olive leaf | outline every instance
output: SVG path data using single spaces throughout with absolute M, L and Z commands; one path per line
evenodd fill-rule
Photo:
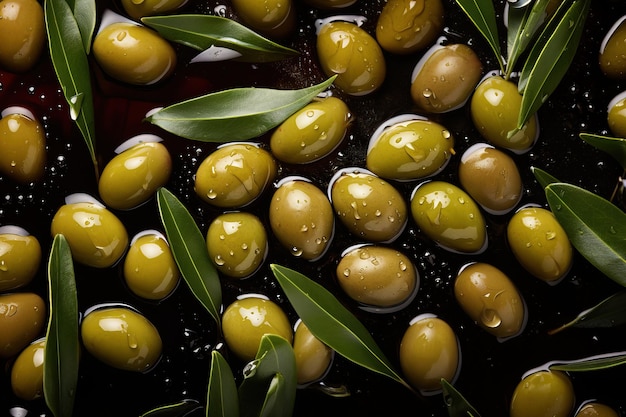
M 463 395 L 450 384 L 446 379 L 442 378 L 441 380 L 441 384 L 443 391 L 443 398 L 448 410 L 448 415 L 451 417 L 480 417 L 480 415 L 470 403 L 465 399 Z
M 140 417 L 183 417 L 203 407 L 195 400 L 186 399 L 179 402 L 162 406 L 149 411 L 141 415 Z
M 214 417 L 235 417 L 239 416 L 239 403 L 236 382 L 231 369 L 228 363 L 222 355 L 218 351 L 214 350 L 211 354 L 212 356 L 207 397 L 207 406 L 206 404 L 207 415 Z
M 531 171 L 541 186 L 545 189 L 549 184 L 553 183 L 562 182 L 547 172 L 536 167 L 530 167 Z
M 626 364 L 626 352 L 622 351 L 623 352 L 617 352 L 606 354 L 593 356 L 577 360 L 558 362 L 554 362 L 549 365 L 549 369 L 570 372 L 581 372 L 602 370 Z
M 91 49 L 92 39 L 97 19 L 96 12 L 96 7 L 95 0 L 66 0 L 76 19 L 81 35 L 83 41 L 83 45 L 86 52 L 89 55 Z
M 617 160 L 621 167 L 626 170 L 626 139 L 622 138 L 597 135 L 584 133 L 580 133 L 580 138 L 590 145 L 607 153 Z
M 608 297 L 593 307 L 582 312 L 573 320 L 559 327 L 548 332 L 550 335 L 555 334 L 567 328 L 573 327 L 586 328 L 613 327 L 626 324 L 626 291 L 622 291 Z

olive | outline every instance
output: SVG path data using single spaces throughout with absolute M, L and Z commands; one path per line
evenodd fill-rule
M 317 100 L 307 105 L 284 121 L 273 133 L 270 140 L 270 148 L 273 155 L 281 161 L 294 164 L 303 164 L 316 161 L 330 154 L 339 145 L 346 135 L 352 116 L 349 109 L 343 100 L 330 96 L 323 99 Z
M 43 8 L 37 0 L 1 0 L 0 5 L 0 45 L 0 66 L 14 72 L 22 72 L 27 71 L 35 65 L 41 55 L 46 39 L 46 34 Z
M 340 221 L 345 225 L 352 234 L 369 242 L 390 242 L 397 238 L 404 229 L 408 218 L 406 202 L 398 190 L 388 182 L 365 170 L 354 168 L 347 168 L 337 172 L 333 177 L 329 185 L 329 194 L 332 205 Z
M 351 6 L 357 2 L 357 0 L 304 0 L 304 2 L 313 6 L 317 8 L 328 10 L 336 9 L 340 9 Z
M 153 368 L 161 357 L 162 347 L 162 341 L 159 333 L 154 324 L 141 314 L 129 306 L 119 304 L 115 305 L 99 305 L 87 310 L 80 326 L 81 339 L 88 352 L 103 363 L 115 368 L 128 371 L 145 372 Z
M 518 262 L 532 275 L 546 282 L 554 284 L 564 277 L 569 271 L 573 262 L 572 247 L 567 234 L 550 210 L 539 207 L 525 206 L 514 213 L 507 226 L 507 237 L 510 248 Z
M 524 301 L 512 281 L 500 270 L 494 266 L 483 262 L 477 262 L 466 265 L 459 271 L 454 284 L 454 293 L 457 301 L 470 318 L 482 328 L 499 339 L 506 339 L 517 335 L 522 331 L 526 321 L 526 310 Z
M 0 358 L 8 358 L 16 355 L 37 337 L 44 328 L 46 316 L 46 306 L 44 301 L 38 294 L 29 292 L 13 293 L 0 294 Z
M 575 402 L 575 396 L 573 386 L 568 376 L 564 373 L 560 371 L 544 370 L 539 370 L 523 377 L 514 390 L 510 406 L 510 417 L 568 417 L 573 410 Z
M 46 141 L 43 127 L 30 111 L 21 107 L 10 107 L 2 111 L 0 122 L 0 174 L 4 174 L 18 182 L 27 183 L 39 180 L 43 176 L 46 157 Z
M 626 48 L 623 46 L 626 41 L 626 15 L 617 20 L 611 28 L 607 32 L 601 44 L 599 56 L 599 62 L 601 71 L 608 77 L 616 79 L 622 79 L 626 78 Z
M 144 203 L 153 196 L 157 189 L 166 184 L 169 179 L 172 168 L 171 157 L 166 147 L 161 142 L 160 138 L 149 135 L 140 135 L 126 142 L 116 149 L 117 155 L 108 162 L 100 176 L 98 186 L 100 196 L 106 205 L 119 210 L 129 210 Z
M 432 176 L 444 169 L 453 154 L 454 138 L 450 131 L 440 124 L 416 115 L 407 114 L 394 117 L 379 126 L 371 137 L 367 150 L 366 161 L 366 167 L 374 173 L 384 178 L 402 181 L 408 181 Z
M 256 144 L 248 143 L 230 143 L 219 147 L 204 159 L 197 170 L 195 178 L 195 192 L 202 200 L 215 206 L 227 208 L 243 207 L 258 198 L 261 194 L 274 179 L 277 173 L 277 165 L 272 155 Z
M 0 292 L 11 290 L 24 286 L 31 282 L 38 270 L 40 265 L 42 253 L 40 244 L 37 238 L 18 226 L 4 226 L 0 228 Z
M 114 213 L 105 208 L 102 204 L 88 195 L 82 194 L 72 194 L 66 198 L 66 203 L 58 209 L 52 220 L 51 227 L 51 235 L 63 234 L 67 240 L 71 250 L 73 259 L 82 264 L 98 268 L 104 268 L 112 266 L 120 259 L 127 249 L 129 241 L 127 232 L 124 226 Z
M 434 394 L 441 391 L 441 378 L 452 383 L 458 374 L 460 366 L 460 347 L 455 332 L 445 320 L 429 314 L 423 314 L 412 319 L 401 340 L 399 358 L 402 371 L 410 384 L 424 394 Z
M 369 311 L 392 312 L 404 307 L 416 294 L 419 284 L 419 278 L 416 267 L 406 255 L 394 248 L 371 244 L 365 244 L 349 248 L 344 252 L 336 268 L 336 278 L 341 288 L 354 300 L 365 305 L 364 309 Z
M 536 141 L 539 134 L 539 130 L 536 113 L 519 129 L 517 129 L 518 116 L 520 112 L 522 97 L 516 84 L 497 75 L 490 74 L 480 82 L 473 95 L 470 104 L 470 111 L 472 120 L 482 137 L 495 146 L 508 149 L 516 153 L 523 153 L 529 150 Z
M 609 102 L 607 119 L 611 132 L 616 136 L 622 138 L 626 138 L 626 90 L 616 96 Z
M 359 96 L 370 94 L 380 88 L 385 79 L 386 71 L 386 65 L 383 53 L 377 42 L 370 34 L 355 23 L 344 21 L 318 21 L 319 27 L 317 35 L 316 49 L 323 72 L 329 77 L 337 75 L 334 84 L 344 92 L 350 95 Z
M 321 379 L 328 371 L 332 362 L 334 354 L 333 350 L 314 336 L 304 322 L 299 319 L 295 326 L 295 331 L 293 341 L 293 346 L 296 364 L 297 378 L 298 385 L 305 385 Z
M 131 241 L 129 249 L 124 260 L 123 273 L 125 282 L 129 289 L 136 295 L 143 298 L 153 300 L 162 300 L 171 294 L 177 286 L 180 280 L 180 274 L 168 242 L 163 234 L 155 230 L 145 230 L 136 234 Z
M 293 338 L 293 331 L 288 318 L 279 305 L 261 295 L 251 295 L 247 296 L 241 296 L 226 308 L 222 317 L 222 326 L 224 338 L 229 348 L 242 360 L 249 361 L 255 358 L 263 335 L 268 334 L 273 334 L 281 336 L 291 343 Z
M 122 5 L 127 14 L 134 19 L 138 20 L 143 17 L 164 14 L 175 11 L 187 3 L 188 0 L 121 0 Z
M 292 255 L 311 261 L 319 259 L 326 252 L 334 234 L 334 219 L 333 210 L 329 200 L 319 188 L 307 180 L 295 177 L 287 177 L 277 184 L 277 188 L 272 197 L 269 209 L 269 218 L 272 231 L 279 241 Z
M 594 401 L 590 401 L 582 405 L 578 410 L 575 415 L 575 417 L 619 417 L 619 414 L 611 407 L 605 404 L 598 402 Z
M 218 270 L 228 277 L 237 278 L 245 278 L 250 276 L 260 268 L 266 257 L 268 249 L 268 238 L 264 225 L 256 215 L 244 212 L 230 212 L 221 214 L 214 219 L 209 226 L 206 238 L 208 253 Z
M 296 25 L 296 12 L 291 0 L 265 0 L 261 2 L 257 2 L 246 0 L 232 0 L 232 4 L 237 14 L 243 22 L 262 34 L 271 38 L 283 38 L 289 36 L 294 32 Z
M 522 180 L 516 164 L 508 154 L 492 146 L 483 143 L 479 143 L 471 146 L 462 155 L 458 170 L 460 184 L 470 196 L 486 211 L 492 214 L 506 214 L 519 203 L 523 190 Z
M 421 111 L 432 113 L 442 113 L 457 109 L 464 105 L 474 91 L 482 75 L 482 63 L 472 48 L 464 44 L 456 44 L 443 45 L 439 44 L 432 47 L 417 64 L 413 72 L 411 82 L 411 96 L 414 102 Z
M 418 185 L 411 196 L 411 210 L 413 218 L 421 231 L 443 248 L 454 252 L 467 253 L 480 253 L 487 247 L 487 236 L 484 218 L 478 206 L 467 193 L 455 185 L 444 181 L 430 181 Z
M 389 0 L 384 5 L 378 19 L 376 29 L 376 38 L 381 47 L 388 52 L 399 54 L 412 54 L 427 47 L 436 39 L 443 28 L 444 20 L 444 10 L 441 0 L 425 0 L 419 1 L 397 0 Z
M 28 401 L 37 399 L 43 397 L 43 375 L 44 353 L 46 340 L 43 338 L 33 342 L 24 349 L 17 357 L 11 368 L 11 387 L 16 397 Z

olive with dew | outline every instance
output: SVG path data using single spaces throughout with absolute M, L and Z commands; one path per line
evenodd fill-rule
M 33 0 L 1 0 L 0 5 L 0 49 L 0 66 L 14 72 L 25 72 L 33 68 L 38 61 L 45 46 L 46 36 L 44 11 L 39 1 Z
M 31 292 L 16 292 L 10 293 L 0 294 L 0 358 L 10 358 L 17 355 L 41 333 L 46 323 L 46 305 L 43 299 L 38 294 Z
M 27 401 L 31 401 L 43 397 L 43 376 L 44 354 L 46 339 L 42 338 L 31 343 L 19 353 L 11 368 L 11 388 L 16 397 Z
M 128 15 L 134 19 L 138 20 L 143 17 L 164 14 L 173 12 L 185 5 L 188 0 L 121 0 L 122 6 Z
M 38 239 L 19 226 L 2 226 L 0 229 L 0 292 L 11 290 L 22 287 L 30 283 L 36 274 L 40 266 L 42 254 L 41 246 Z
M 300 385 L 306 385 L 319 380 L 328 372 L 334 356 L 334 350 L 325 344 L 312 333 L 303 321 L 298 320 L 295 326 L 295 330 L 293 340 L 293 348 L 296 362 L 297 382 Z
M 523 377 L 514 390 L 511 400 L 510 407 L 510 417 L 566 417 L 570 415 L 573 410 L 575 403 L 575 395 L 572 383 L 568 376 L 563 372 L 546 369 L 533 372 Z
M 599 65 L 602 72 L 608 77 L 620 80 L 626 78 L 626 48 L 624 44 L 626 41 L 626 16 L 621 16 L 607 32 L 601 44 L 599 54 Z
M 581 405 L 575 414 L 575 417 L 619 417 L 618 413 L 615 409 L 608 405 L 597 401 L 590 401 Z
M 20 183 L 28 183 L 40 180 L 44 174 L 46 158 L 46 140 L 43 126 L 28 109 L 16 106 L 4 109 L 1 114 L 0 125 L 0 173 Z

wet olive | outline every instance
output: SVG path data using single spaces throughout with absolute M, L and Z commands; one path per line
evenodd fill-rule
M 438 123 L 413 115 L 402 115 L 393 118 L 382 124 L 373 134 L 368 147 L 366 158 L 366 168 L 383 178 L 406 181 L 429 177 L 441 171 L 447 164 L 453 152 L 454 138 L 450 131 Z
M 321 24 L 317 36 L 316 50 L 323 71 L 329 77 L 337 75 L 334 84 L 347 94 L 358 96 L 369 94 L 380 88 L 385 79 L 386 71 L 385 59 L 381 49 L 376 40 L 367 32 L 355 23 L 344 21 L 332 21 Z
M 316 161 L 328 155 L 339 145 L 346 135 L 352 117 L 349 109 L 343 100 L 331 96 L 323 99 L 314 101 L 285 120 L 273 133 L 270 140 L 270 148 L 273 155 L 281 161 L 294 164 L 303 164 Z
M 626 78 L 626 48 L 624 44 L 626 41 L 626 16 L 623 16 L 615 22 L 613 26 L 608 30 L 601 44 L 599 56 L 599 62 L 601 71 L 608 77 L 616 79 L 622 79 Z
M 0 174 L 4 174 L 18 182 L 27 183 L 39 180 L 43 176 L 46 158 L 46 146 L 45 133 L 43 127 L 30 111 L 19 107 L 11 107 L 4 110 L 0 122 Z
M 619 94 L 609 102 L 607 119 L 611 132 L 616 136 L 620 138 L 626 138 L 626 91 Z
M 616 410 L 609 406 L 605 404 L 598 402 L 594 401 L 590 401 L 582 405 L 578 410 L 575 415 L 575 417 L 620 417 Z
M 296 12 L 291 0 L 265 0 L 261 2 L 257 2 L 246 0 L 232 0 L 232 4 L 237 14 L 243 22 L 262 34 L 271 38 L 283 38 L 293 33 L 296 25 Z
M 262 296 L 255 295 L 241 297 L 229 305 L 225 310 L 222 317 L 222 326 L 224 338 L 229 348 L 241 359 L 247 361 L 251 360 L 256 356 L 263 334 L 275 334 L 283 337 L 291 344 L 293 337 L 293 333 L 291 325 L 287 316 L 279 305 Z
M 45 338 L 33 342 L 24 349 L 17 357 L 11 369 L 11 385 L 14 395 L 21 399 L 29 401 L 43 397 L 43 368 L 44 360 Z
M 388 52 L 399 54 L 411 54 L 423 49 L 432 44 L 442 31 L 444 22 L 444 10 L 441 0 L 423 0 L 419 1 L 401 0 L 389 0 L 384 5 L 378 19 L 376 29 L 376 38 L 381 47 Z
M 12 226 L 4 226 L 0 228 L 0 292 L 11 290 L 24 286 L 31 282 L 39 268 L 42 254 L 40 244 L 37 238 L 20 227 Z
M 247 278 L 260 268 L 266 256 L 268 247 L 268 239 L 264 225 L 258 217 L 250 213 L 242 212 L 228 212 L 216 217 L 209 226 L 206 238 L 208 253 L 218 270 L 227 276 L 234 278 Z
M 514 213 L 507 226 L 507 237 L 509 245 L 516 259 L 528 272 L 540 279 L 549 283 L 556 283 L 568 273 L 571 267 L 573 259 L 572 252 L 572 246 L 566 233 L 551 211 L 538 207 L 523 207 Z
M 44 327 L 46 318 L 46 305 L 44 301 L 38 294 L 29 292 L 13 293 L 0 294 L 0 358 L 7 358 L 12 357 L 18 354 L 40 334 Z
M 575 402 L 575 396 L 573 386 L 569 378 L 565 373 L 559 371 L 543 370 L 532 373 L 524 377 L 518 384 L 513 393 L 510 406 L 510 417 L 568 417 L 573 410 Z
M 138 20 L 142 17 L 163 14 L 175 11 L 183 6 L 189 0 L 121 0 L 122 5 L 127 14 L 134 19 Z
M 357 0 L 304 0 L 304 2 L 313 6 L 317 8 L 328 10 L 336 9 L 340 9 L 351 6 L 357 2 Z
M 298 321 L 295 327 L 295 332 L 293 342 L 293 346 L 295 357 L 298 384 L 303 385 L 319 380 L 325 375 L 331 364 L 334 355 L 334 351 L 312 334 L 306 325 L 302 321 Z
M 43 8 L 37 0 L 1 0 L 0 5 L 0 46 L 0 66 L 14 72 L 23 72 L 32 68 L 38 60 L 45 44 L 46 34 Z
M 411 210 L 413 218 L 421 231 L 441 246 L 446 249 L 462 253 L 478 253 L 484 250 L 487 244 L 487 236 L 484 218 L 478 206 L 467 193 L 455 185 L 444 181 L 431 181 L 419 185 L 414 191 L 411 200 Z
M 277 165 L 272 155 L 267 151 L 252 143 L 230 143 L 218 148 L 204 159 L 197 170 L 195 178 L 195 191 L 198 196 L 208 203 L 219 207 L 232 208 L 245 206 L 257 198 L 275 178 L 277 171 Z
M 162 350 L 162 341 L 159 333 L 155 326 L 143 315 L 125 305 L 112 305 L 110 306 L 99 306 L 86 312 L 80 326 L 80 330 L 82 341 L 87 351 L 100 361 L 114 368 L 130 371 L 143 372 L 150 370 L 160 359 Z

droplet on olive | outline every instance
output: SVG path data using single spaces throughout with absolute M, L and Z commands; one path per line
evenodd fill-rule
M 12 72 L 24 72 L 29 70 L 37 63 L 45 44 L 46 36 L 44 12 L 40 3 L 35 0 L 1 0 L 0 5 L 0 45 L 0 66 Z
M 621 16 L 607 32 L 600 46 L 599 61 L 601 71 L 608 77 L 616 79 L 622 79 L 626 78 L 626 48 L 624 44 L 626 41 L 626 16 Z
M 513 393 L 510 406 L 510 417 L 568 417 L 573 410 L 575 403 L 575 395 L 573 386 L 568 376 L 564 372 L 548 370 L 540 370 L 530 373 L 523 377 L 516 387 Z
M 23 228 L 16 226 L 2 226 L 0 229 L 0 292 L 11 290 L 25 286 L 32 281 L 40 266 L 42 253 L 40 244 L 37 238 L 29 233 Z
M 42 338 L 34 341 L 20 352 L 12 366 L 11 371 L 11 384 L 12 390 L 16 397 L 27 401 L 31 401 L 43 397 L 43 375 L 44 353 L 46 339 Z
M 607 115 L 607 119 L 610 130 L 617 137 L 622 138 L 626 138 L 626 91 L 624 91 L 615 96 L 608 104 Z
M 297 378 L 297 383 L 302 386 L 310 384 L 323 378 L 330 368 L 334 355 L 334 350 L 329 347 L 314 336 L 304 322 L 298 320 L 294 327 L 295 329 L 293 341 L 293 346 L 296 364 Z
M 296 26 L 296 12 L 291 0 L 268 0 L 261 2 L 257 2 L 246 0 L 232 0 L 232 4 L 237 14 L 243 22 L 255 30 L 270 38 L 283 38 L 293 33 Z
M 575 417 L 619 417 L 619 415 L 615 409 L 608 405 L 603 403 L 592 400 L 581 405 L 575 414 Z
M 43 299 L 38 294 L 30 292 L 17 292 L 11 293 L 0 294 L 0 358 L 9 358 L 18 354 L 40 334 L 44 327 L 46 318 L 46 305 Z
M 28 183 L 39 180 L 43 176 L 46 159 L 46 142 L 44 129 L 42 125 L 28 109 L 21 107 L 15 106 L 4 109 L 1 114 L 0 123 L 0 173 L 20 183 Z
M 187 3 L 188 0 L 121 0 L 122 5 L 127 14 L 134 19 L 138 20 L 146 16 L 150 16 L 170 13 L 180 8 Z

